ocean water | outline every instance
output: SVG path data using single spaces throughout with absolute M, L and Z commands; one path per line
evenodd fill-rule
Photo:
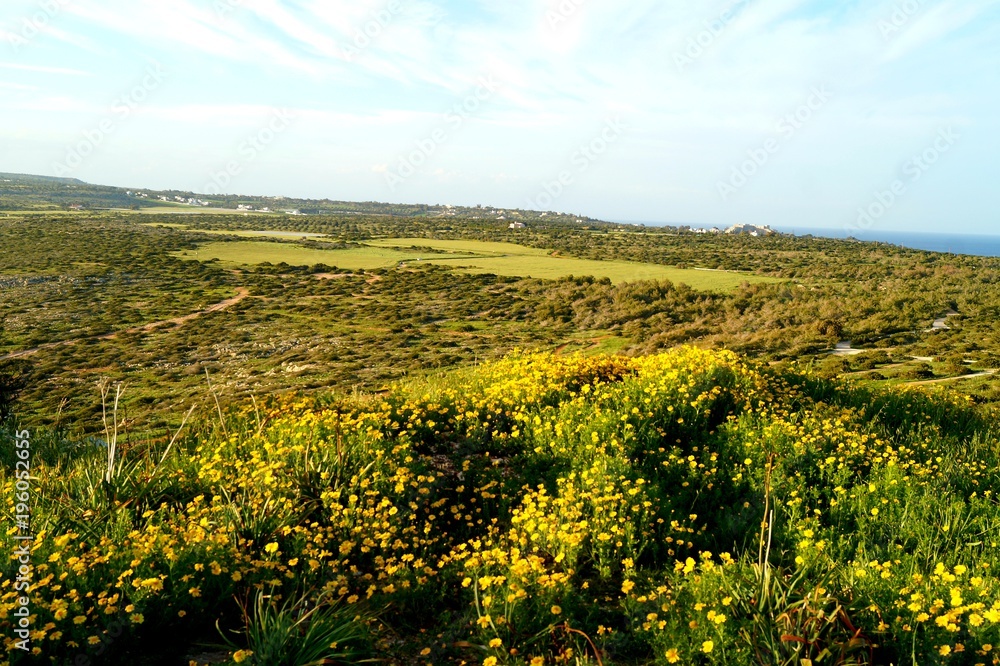
M 857 230 L 849 231 L 833 229 L 818 229 L 782 227 L 776 230 L 801 236 L 809 234 L 816 236 L 831 238 L 843 238 L 852 237 L 862 241 L 874 241 L 892 244 L 915 249 L 939 252 L 996 257 L 1000 257 L 1000 236 L 928 233 L 872 230 L 859 231 Z

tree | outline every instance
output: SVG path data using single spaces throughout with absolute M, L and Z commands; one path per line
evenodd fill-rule
M 28 386 L 32 368 L 31 363 L 23 359 L 10 359 L 0 361 L 0 421 L 4 421 L 11 416 L 15 402 L 20 392 Z

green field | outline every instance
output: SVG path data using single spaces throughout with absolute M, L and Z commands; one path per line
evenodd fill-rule
M 349 249 L 319 249 L 307 248 L 292 244 L 261 241 L 250 241 L 207 243 L 192 251 L 184 251 L 176 255 L 183 259 L 198 260 L 202 261 L 216 259 L 225 263 L 238 264 L 286 263 L 290 265 L 307 265 L 324 264 L 350 270 L 368 270 L 393 266 L 399 262 L 417 258 L 417 254 L 402 252 L 393 249 L 363 246 Z
M 172 214 L 195 215 L 231 215 L 235 214 L 261 216 L 271 216 L 280 214 L 279 211 L 266 212 L 256 211 L 244 211 L 236 209 L 227 208 L 205 207 L 189 205 L 175 205 L 168 204 L 160 206 L 145 207 L 138 210 L 128 212 L 143 214 Z M 108 209 L 115 210 L 125 211 L 125 209 Z
M 505 276 L 557 279 L 573 275 L 582 276 L 607 277 L 615 284 L 648 280 L 667 280 L 688 285 L 699 290 L 726 291 L 734 289 L 743 283 L 775 282 L 773 279 L 732 272 L 679 269 L 661 265 L 623 261 L 600 261 L 559 256 L 543 249 L 526 247 L 514 244 L 468 240 L 436 240 L 421 238 L 398 238 L 373 241 L 359 248 L 325 250 L 300 247 L 291 244 L 252 241 L 208 243 L 193 251 L 186 251 L 178 255 L 183 259 L 202 260 L 216 259 L 235 264 L 286 263 L 292 265 L 324 264 L 350 270 L 384 268 L 407 262 L 419 262 L 447 266 L 470 273 L 485 273 Z M 241 232 L 243 236 L 258 235 L 265 232 Z
M 326 238 L 328 234 L 305 232 L 274 230 L 226 230 L 204 229 L 190 229 L 189 225 L 181 224 L 157 222 L 159 223 L 144 223 L 144 226 L 178 229 L 196 233 L 242 237 L 247 238 L 272 238 L 296 240 L 305 238 L 319 240 Z

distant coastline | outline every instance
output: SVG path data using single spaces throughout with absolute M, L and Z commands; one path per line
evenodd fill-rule
M 870 229 L 865 231 L 854 230 L 818 229 L 795 227 L 776 227 L 779 231 L 800 236 L 810 235 L 828 238 L 845 238 L 852 237 L 860 241 L 888 243 L 914 249 L 937 252 L 996 257 L 1000 256 L 1000 236 L 929 233 Z
M 866 230 L 798 227 L 777 225 L 772 229 L 785 234 L 790 234 L 800 237 L 811 235 L 817 237 L 839 239 L 853 238 L 865 242 L 880 242 L 920 250 L 978 256 L 1000 257 L 1000 235 L 966 234 L 949 234 L 870 229 Z M 689 225 L 693 227 L 712 225 L 686 222 L 644 222 L 616 220 L 616 222 L 626 224 L 643 224 L 647 226 L 674 226 Z

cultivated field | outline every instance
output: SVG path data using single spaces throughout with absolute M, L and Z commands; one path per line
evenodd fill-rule
M 613 284 L 651 280 L 666 280 L 706 291 L 729 291 L 744 283 L 777 282 L 769 278 L 730 272 L 675 268 L 656 264 L 615 260 L 601 261 L 562 256 L 556 252 L 514 244 L 471 240 L 446 240 L 418 238 L 395 238 L 370 241 L 356 247 L 329 249 L 307 248 L 290 244 L 259 241 L 206 243 L 197 249 L 178 253 L 179 258 L 203 261 L 213 259 L 227 263 L 249 265 L 265 263 L 307 266 L 321 264 L 349 270 L 387 268 L 410 262 L 448 266 L 463 272 L 546 279 L 558 279 L 570 276 L 590 276 L 610 279 Z M 288 238 L 298 238 L 309 235 L 295 232 L 241 231 L 232 234 L 244 236 L 284 236 Z

